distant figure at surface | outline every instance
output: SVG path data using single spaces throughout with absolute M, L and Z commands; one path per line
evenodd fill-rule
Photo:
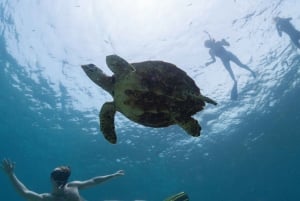
M 235 55 L 229 51 L 228 51 L 222 46 L 230 46 L 230 45 L 224 38 L 220 41 L 215 41 L 214 39 L 210 38 L 211 39 L 205 41 L 204 44 L 205 47 L 210 49 L 209 53 L 212 59 L 213 60 L 204 64 L 207 66 L 217 61 L 215 57 L 219 57 L 221 60 L 225 68 L 228 72 L 229 73 L 231 78 L 234 82 L 233 89 L 232 88 L 232 94 L 231 98 L 236 100 L 237 96 L 237 81 L 235 77 L 231 67 L 230 62 L 231 61 L 238 65 L 240 67 L 247 70 L 251 73 L 253 77 L 256 77 L 255 73 L 246 65 L 241 62 L 236 55 Z
M 120 170 L 113 174 L 104 176 L 99 176 L 83 181 L 77 181 L 67 182 L 71 172 L 70 168 L 66 166 L 61 166 L 54 169 L 51 173 L 50 177 L 53 189 L 51 193 L 45 193 L 39 194 L 35 192 L 28 189 L 16 176 L 14 172 L 15 165 L 16 164 L 5 158 L 2 162 L 2 168 L 8 176 L 15 188 L 18 193 L 24 198 L 29 201 L 84 201 L 84 199 L 80 196 L 79 191 L 84 189 L 89 188 L 111 179 L 120 176 L 124 176 L 124 171 Z
M 276 24 L 276 28 L 279 36 L 281 37 L 282 36 L 282 32 L 284 32 L 288 35 L 295 46 L 300 49 L 300 42 L 299 44 L 300 36 L 300 32 L 297 30 L 295 28 L 290 22 L 292 19 L 291 17 L 287 18 L 285 18 L 275 17 L 274 20 Z

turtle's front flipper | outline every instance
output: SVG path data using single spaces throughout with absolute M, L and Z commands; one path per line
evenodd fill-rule
M 182 120 L 177 121 L 177 124 L 181 127 L 190 135 L 194 137 L 196 137 L 200 136 L 201 127 L 198 122 L 198 121 L 191 117 L 189 117 Z
M 114 122 L 114 118 L 116 110 L 115 107 L 114 102 L 107 102 L 105 103 L 104 103 L 99 114 L 100 124 L 100 129 L 104 136 L 106 140 L 113 144 L 116 144 L 117 140 L 117 137 L 115 131 Z

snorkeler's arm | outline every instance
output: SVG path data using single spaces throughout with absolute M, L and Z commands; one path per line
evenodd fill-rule
M 119 176 L 123 176 L 125 174 L 123 170 L 120 170 L 115 173 L 110 175 L 100 176 L 94 177 L 88 180 L 82 181 L 75 181 L 68 183 L 68 186 L 73 187 L 77 187 L 78 189 L 82 189 L 94 186 L 104 182 L 111 179 Z
M 211 49 L 209 52 L 209 53 L 211 57 L 212 61 L 206 62 L 205 65 L 207 66 L 215 62 L 216 61 L 215 56 L 215 55 Z
M 38 194 L 34 192 L 29 190 L 17 177 L 14 172 L 15 165 L 16 164 L 7 159 L 4 159 L 2 162 L 2 167 L 4 171 L 8 176 L 17 192 L 23 197 L 28 200 L 31 200 L 42 201 L 44 196 L 43 194 Z
M 279 23 L 276 23 L 276 28 L 279 36 L 281 37 L 282 35 L 282 31 Z

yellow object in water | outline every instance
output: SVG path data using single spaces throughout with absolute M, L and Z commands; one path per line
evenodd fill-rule
M 188 195 L 184 192 L 181 192 L 177 194 L 169 197 L 164 200 L 165 201 L 189 201 L 189 199 Z

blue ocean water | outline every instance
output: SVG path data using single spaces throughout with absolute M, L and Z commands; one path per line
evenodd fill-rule
M 112 200 L 137 200 L 158 201 L 181 191 L 188 192 L 191 201 L 289 201 L 300 200 L 300 145 L 299 126 L 300 62 L 299 51 L 291 44 L 287 35 L 278 36 L 272 18 L 276 16 L 293 17 L 292 23 L 300 30 L 299 1 L 281 0 L 228 1 L 212 0 L 208 2 L 204 0 L 116 0 L 112 1 L 80 0 L 48 1 L 30 0 L 26 1 L 2 0 L 0 4 L 0 90 L 0 158 L 9 158 L 17 163 L 15 173 L 28 188 L 40 193 L 52 191 L 48 176 L 54 167 L 64 164 L 71 166 L 72 170 L 71 180 L 83 180 L 98 175 L 110 174 L 120 169 L 125 170 L 126 175 L 82 192 L 83 197 L 89 201 Z M 128 120 L 119 113 L 116 117 L 116 128 L 118 135 L 118 145 L 111 145 L 105 140 L 99 130 L 98 113 L 103 103 L 112 100 L 110 95 L 90 81 L 80 67 L 81 64 L 94 63 L 102 68 L 107 74 L 112 74 L 105 64 L 105 55 L 117 54 L 132 62 L 148 60 L 164 60 L 175 64 L 188 73 L 201 89 L 202 93 L 216 100 L 219 106 L 209 105 L 194 117 L 202 124 L 202 135 L 198 138 L 192 138 L 177 126 L 159 129 L 143 127 Z M 227 38 L 231 45 L 228 49 L 236 54 L 256 72 L 257 77 L 253 78 L 248 72 L 232 64 L 238 83 L 238 100 L 229 99 L 233 83 L 219 60 L 207 68 L 203 65 L 210 57 L 202 42 L 208 38 L 205 30 L 217 39 Z M 1 200 L 6 201 L 24 200 L 14 190 L 8 178 L 0 173 Z

